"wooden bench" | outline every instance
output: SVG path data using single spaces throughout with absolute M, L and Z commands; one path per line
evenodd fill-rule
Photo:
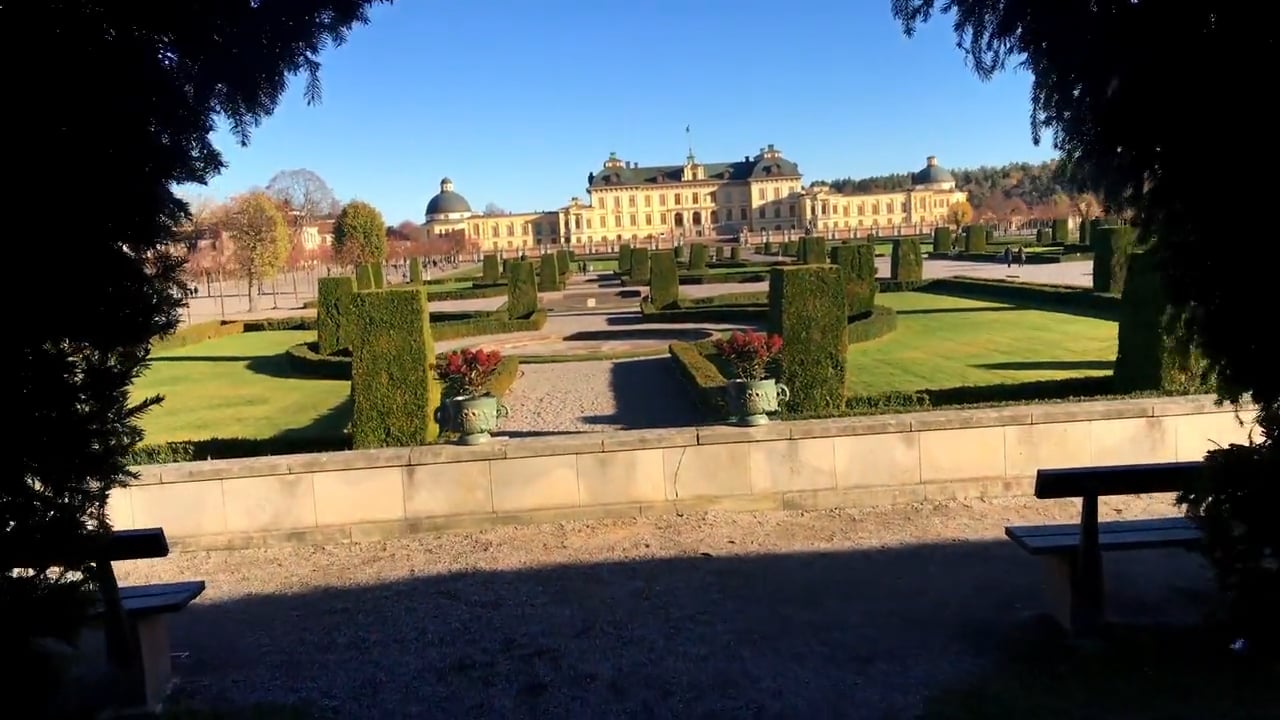
M 112 566 L 112 562 L 166 557 L 170 549 L 162 528 L 114 531 L 106 540 L 87 551 L 93 555 L 92 578 L 99 592 L 99 599 L 92 616 L 101 623 L 108 672 L 113 676 L 112 701 L 119 709 L 157 711 L 171 687 L 172 672 L 168 622 L 171 615 L 184 609 L 205 591 L 205 582 L 198 581 L 119 587 Z M 39 549 L 27 549 L 9 566 L 39 569 L 64 566 L 81 551 Z
M 1105 600 L 1102 553 L 1170 548 L 1196 549 L 1202 541 L 1201 531 L 1185 517 L 1099 522 L 1099 497 L 1176 492 L 1190 486 L 1198 478 L 1203 463 L 1191 462 L 1040 470 L 1037 474 L 1034 496 L 1040 499 L 1081 498 L 1081 518 L 1078 524 L 1005 527 L 1006 536 L 1029 554 L 1044 559 L 1049 573 L 1054 615 L 1074 632 L 1086 634 L 1097 630 L 1105 620 Z

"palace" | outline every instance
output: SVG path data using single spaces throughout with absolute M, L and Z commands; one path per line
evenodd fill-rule
M 440 182 L 440 191 L 426 206 L 424 229 L 433 235 L 464 234 L 477 250 L 504 250 L 559 243 L 584 244 L 651 239 L 657 242 L 759 233 L 800 231 L 845 237 L 872 232 L 896 232 L 908 226 L 916 231 L 946 223 L 946 210 L 955 202 L 967 199 L 967 193 L 956 189 L 955 179 L 931 155 L 924 168 L 913 174 L 910 189 L 862 194 L 842 194 L 819 182 L 805 189 L 799 167 L 770 144 L 757 154 L 735 162 L 700 163 L 691 151 L 683 165 L 644 166 L 610 155 L 601 168 L 587 176 L 588 202 L 574 196 L 566 206 L 553 211 L 490 215 L 475 212 L 447 177 Z

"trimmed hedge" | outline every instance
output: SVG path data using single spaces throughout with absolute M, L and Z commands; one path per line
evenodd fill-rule
M 501 273 L 501 268 L 497 254 L 490 253 L 483 256 L 482 264 L 481 283 L 488 285 L 496 284 L 499 281 Z
M 742 248 L 739 246 L 732 246 L 730 249 L 730 260 L 737 261 L 742 259 Z
M 510 266 L 513 261 L 509 258 L 503 258 L 501 261 L 500 277 L 505 278 L 509 278 L 509 270 Z
M 893 308 L 877 305 L 871 309 L 851 318 L 848 324 L 848 344 L 854 344 L 866 342 L 883 337 L 897 330 L 897 313 Z
M 569 250 L 565 249 L 559 249 L 555 251 L 555 256 L 562 287 L 566 284 L 564 279 L 571 273 L 573 262 L 572 256 Z
M 878 286 L 876 279 L 875 254 L 874 246 L 869 244 L 846 245 L 842 244 L 831 247 L 831 264 L 841 267 L 843 274 L 845 306 L 847 317 L 870 311 L 874 305 L 874 301 Z
M 1053 242 L 1053 237 L 1052 232 L 1048 229 L 1040 228 L 1036 230 L 1035 241 L 1036 245 L 1045 246 Z
M 1093 219 L 1086 221 L 1081 220 L 1079 231 L 1078 243 L 1081 245 L 1087 246 L 1091 245 L 1091 234 L 1095 225 Z
M 358 291 L 365 291 L 375 289 L 373 275 L 371 266 L 367 264 L 361 264 L 355 267 L 355 278 Z
M 646 248 L 638 247 L 632 249 L 631 256 L 631 266 L 629 279 L 634 283 L 640 285 L 648 285 L 651 272 L 649 250 Z
M 415 285 L 419 285 L 423 283 L 423 275 L 422 262 L 418 257 L 410 258 L 409 265 L 409 283 Z
M 618 259 L 617 266 L 619 274 L 625 275 L 629 275 L 632 265 L 632 249 L 629 243 L 623 243 L 619 245 L 618 254 Z
M 698 343 L 674 342 L 669 345 L 669 352 L 681 377 L 685 380 L 693 394 L 695 403 L 706 416 L 716 418 L 727 417 L 727 409 L 724 398 L 726 380 L 719 368 L 709 359 L 715 348 L 710 343 L 704 341 Z
M 894 239 L 892 243 L 891 266 L 890 276 L 892 280 L 906 281 L 922 280 L 923 275 L 923 258 L 920 239 L 915 237 Z
M 721 261 L 725 259 L 724 254 L 724 246 L 716 245 L 714 249 L 714 257 L 716 261 Z
M 1001 303 L 1115 321 L 1120 318 L 1120 299 L 1116 296 L 1095 293 L 1086 288 L 1016 282 L 984 278 L 952 277 L 932 280 L 916 289 L 924 292 L 983 301 Z
M 689 271 L 694 272 L 706 271 L 707 267 L 708 255 L 706 245 L 702 243 L 693 243 L 690 247 Z
M 789 406 L 801 412 L 824 412 L 843 406 L 844 396 L 848 321 L 844 309 L 844 282 L 841 268 L 823 264 L 771 269 L 769 293 L 769 324 L 771 331 L 782 335 L 784 343 L 778 364 L 780 379 L 791 391 Z
M 171 335 L 154 339 L 151 344 L 151 352 L 158 352 L 178 349 L 214 339 L 251 332 L 258 332 L 284 330 L 316 330 L 316 320 L 312 318 L 298 317 L 288 317 L 246 321 L 235 321 L 213 320 L 181 327 Z
M 507 292 L 506 284 L 499 284 L 489 286 L 475 285 L 469 288 L 444 290 L 433 289 L 430 284 L 424 285 L 427 289 L 429 300 L 434 301 L 446 301 L 475 299 L 497 297 L 501 296 Z
M 651 304 L 660 311 L 676 307 L 679 299 L 679 281 L 676 261 L 673 251 L 657 251 L 648 255 L 647 259 L 650 265 L 649 295 Z
M 535 283 L 533 264 L 528 261 L 519 261 L 510 263 L 508 270 L 509 276 L 507 288 L 507 299 L 506 311 L 510 318 L 519 320 L 530 317 L 538 308 L 538 289 Z
M 675 245 L 672 250 L 674 257 L 678 260 L 683 259 L 684 255 L 684 245 Z
M 1178 345 L 1185 340 L 1182 318 L 1171 309 L 1155 257 L 1151 253 L 1135 252 L 1129 258 L 1124 290 L 1121 296 L 1117 356 L 1113 370 L 1117 389 L 1126 392 L 1157 390 L 1182 394 L 1210 393 L 1213 388 L 1208 380 L 1207 363 L 1194 349 L 1188 357 L 1179 352 Z
M 538 271 L 538 292 L 554 292 L 561 289 L 561 279 L 556 254 L 552 253 L 542 256 L 539 262 Z
M 932 237 L 933 245 L 932 252 L 937 253 L 949 253 L 952 249 L 952 232 L 950 227 L 940 226 L 934 228 Z
M 431 331 L 434 340 L 445 341 L 477 336 L 496 335 L 518 332 L 530 332 L 540 330 L 546 325 L 547 315 L 545 309 L 537 309 L 528 318 L 514 319 L 508 317 L 506 310 L 480 314 L 469 318 L 457 320 L 443 320 L 432 322 Z
M 827 264 L 828 260 L 825 239 L 820 237 L 801 237 L 800 244 L 798 250 L 799 254 L 798 259 L 802 264 L 819 265 Z
M 351 380 L 352 358 L 348 355 L 326 356 L 318 354 L 314 343 L 301 343 L 286 349 L 286 366 L 293 377 L 332 380 Z M 519 359 L 514 356 L 504 356 L 494 376 L 486 387 L 489 392 L 500 397 L 506 393 L 518 377 Z
M 797 241 L 784 241 L 782 249 L 782 255 L 785 256 L 794 258 L 798 256 L 799 247 Z
M 353 418 L 351 422 L 353 447 L 360 449 L 382 447 L 404 447 L 426 444 L 436 439 L 440 430 L 434 414 L 440 403 L 441 387 L 428 368 L 435 357 L 428 319 L 428 303 L 425 288 L 415 287 L 355 293 L 352 303 L 354 322 L 351 337 L 353 354 L 352 373 Z
M 321 354 L 330 355 L 340 350 L 350 348 L 351 299 L 356 292 L 356 279 L 349 276 L 319 278 L 317 289 L 317 339 Z
M 1052 242 L 1056 244 L 1066 244 L 1069 238 L 1068 223 L 1067 219 L 1063 218 L 1055 218 L 1052 225 L 1051 234 Z
M 1119 294 L 1123 292 L 1129 257 L 1134 248 L 1136 232 L 1132 226 L 1107 226 L 1096 228 L 1092 235 L 1093 261 L 1093 287 L 1096 292 Z
M 381 290 L 386 288 L 386 282 L 383 265 L 380 263 L 369 263 L 370 272 L 372 277 L 373 287 L 375 289 Z
M 966 228 L 964 248 L 966 252 L 973 253 L 985 252 L 987 247 L 987 227 L 980 225 L 971 225 Z

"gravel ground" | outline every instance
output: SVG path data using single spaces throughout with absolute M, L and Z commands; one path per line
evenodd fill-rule
M 668 356 L 645 359 L 521 365 L 521 374 L 505 399 L 511 415 L 501 422 L 498 434 L 511 436 L 696 425 L 701 421 L 689 393 L 679 391 L 683 386 Z
M 180 695 L 198 704 L 298 703 L 326 709 L 336 718 L 645 718 L 794 717 L 902 720 L 916 715 L 925 696 L 980 671 L 1016 643 L 1039 637 L 1030 618 L 1044 606 L 1038 565 L 1000 537 L 1004 523 L 1073 519 L 1075 503 L 1020 499 L 941 503 L 822 512 L 712 513 L 638 520 L 567 523 L 423 536 L 366 544 L 179 554 L 165 559 L 120 564 L 121 580 L 133 583 L 201 578 L 209 582 L 207 594 L 175 619 L 174 646 L 179 653 Z M 1111 608 L 1151 618 L 1153 606 L 1185 608 L 1208 577 L 1191 554 L 1153 552 L 1108 559 Z M 1121 498 L 1105 504 L 1116 517 L 1161 516 L 1172 512 L 1167 498 Z

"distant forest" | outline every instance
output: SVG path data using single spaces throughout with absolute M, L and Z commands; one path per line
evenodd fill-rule
M 1091 194 L 1072 193 L 1059 171 L 1059 163 L 1055 160 L 1039 163 L 1011 163 L 1000 166 L 984 166 L 976 168 L 950 169 L 959 189 L 968 191 L 971 204 L 979 218 L 1003 218 L 1013 216 L 1049 218 L 1074 214 L 1092 217 L 1102 210 Z M 833 190 L 847 194 L 856 194 L 907 189 L 911 184 L 911 174 L 904 173 L 855 179 L 849 177 L 827 181 Z

